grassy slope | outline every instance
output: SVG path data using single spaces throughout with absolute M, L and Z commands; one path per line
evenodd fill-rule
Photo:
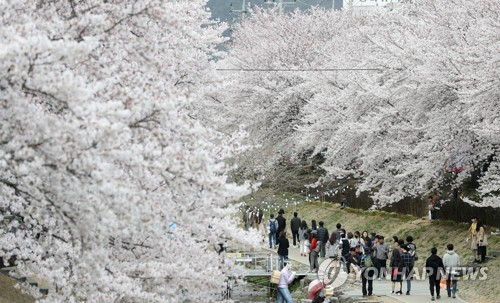
M 446 244 L 453 243 L 457 252 L 460 256 L 463 264 L 473 259 L 471 252 L 465 242 L 467 234 L 468 225 L 445 221 L 436 221 L 431 224 L 426 220 L 407 215 L 393 213 L 364 211 L 355 209 L 340 210 L 337 205 L 313 202 L 300 204 L 297 208 L 300 218 L 307 221 L 309 226 L 312 219 L 324 222 L 329 231 L 335 230 L 336 223 L 340 222 L 347 231 L 365 230 L 376 232 L 386 237 L 386 242 L 390 243 L 394 235 L 405 238 L 409 235 L 413 236 L 419 254 L 418 267 L 422 268 L 430 252 L 430 248 L 438 247 L 438 255 L 442 256 L 446 251 Z M 486 281 L 459 281 L 459 293 L 469 302 L 476 303 L 499 302 L 500 283 L 500 257 L 487 262 L 488 269 Z M 490 231 L 487 227 L 489 245 L 487 250 L 500 250 L 500 237 L 490 235 Z
M 0 273 L 0 303 L 32 303 L 36 301 L 31 297 L 22 293 L 21 290 L 15 288 L 16 281 Z

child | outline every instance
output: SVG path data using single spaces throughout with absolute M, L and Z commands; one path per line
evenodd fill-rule
M 305 257 L 309 255 L 310 249 L 309 233 L 306 231 L 304 234 L 304 239 L 303 244 L 301 247 L 301 256 L 303 256 Z

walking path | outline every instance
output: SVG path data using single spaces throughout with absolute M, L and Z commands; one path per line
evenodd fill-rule
M 432 302 L 430 293 L 428 280 L 420 281 L 413 280 L 411 287 L 411 295 L 405 295 L 406 291 L 406 282 L 403 280 L 403 295 L 396 295 L 390 294 L 391 290 L 391 284 L 390 280 L 380 280 L 382 281 L 375 280 L 373 283 L 374 292 L 377 302 L 394 302 L 394 299 L 401 302 L 410 303 Z M 350 290 L 345 290 L 343 295 L 353 298 L 362 298 L 361 282 L 357 281 L 351 284 Z M 289 259 L 293 260 L 302 264 L 309 265 L 308 257 L 300 256 L 299 248 L 293 248 L 292 245 L 289 249 Z M 468 303 L 457 296 L 457 299 L 449 298 L 448 299 L 446 289 L 441 289 L 441 299 L 433 302 L 437 303 L 442 302 Z M 263 249 L 276 253 L 277 249 L 271 249 L 266 245 Z M 458 285 L 460 289 L 460 284 L 458 284 Z

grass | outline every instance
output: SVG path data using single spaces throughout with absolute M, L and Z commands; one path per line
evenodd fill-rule
M 431 223 L 428 220 L 398 213 L 392 213 L 381 211 L 369 211 L 349 208 L 341 210 L 337 204 L 325 204 L 316 202 L 298 204 L 297 211 L 301 219 L 305 220 L 310 225 L 311 220 L 323 221 L 330 232 L 336 229 L 336 224 L 340 222 L 347 231 L 361 231 L 376 232 L 386 237 L 386 243 L 391 244 L 394 235 L 404 239 L 410 235 L 414 238 L 419 256 L 416 266 L 420 268 L 424 267 L 426 258 L 430 255 L 430 249 L 435 246 L 438 250 L 438 255 L 442 256 L 446 251 L 447 243 L 454 243 L 456 252 L 460 255 L 463 265 L 473 259 L 471 250 L 465 241 L 467 237 L 468 224 L 436 220 Z M 488 267 L 488 278 L 484 281 L 475 281 L 471 280 L 459 282 L 460 295 L 472 303 L 480 303 L 498 302 L 498 294 L 500 290 L 500 258 L 497 257 L 484 265 Z M 488 235 L 488 250 L 500 250 L 500 237 L 491 235 L 491 228 L 485 227 Z
M 0 303 L 34 303 L 35 299 L 27 295 L 22 293 L 21 290 L 15 288 L 16 281 L 15 280 L 4 275 L 0 273 Z

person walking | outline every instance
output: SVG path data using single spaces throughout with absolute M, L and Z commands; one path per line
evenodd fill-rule
M 278 249 L 277 251 L 279 259 L 279 265 L 280 271 L 284 266 L 285 259 L 286 260 L 288 260 L 288 254 L 289 242 L 287 238 L 286 237 L 286 231 L 281 231 L 280 234 L 278 241 Z
M 472 255 L 474 256 L 474 263 L 478 263 L 479 261 L 477 255 L 478 250 L 477 231 L 477 218 L 478 217 L 474 216 L 471 219 L 471 225 L 469 228 L 468 233 L 468 237 L 466 240 L 468 243 L 470 240 L 470 247 L 472 251 Z
M 431 300 L 434 301 L 435 299 L 434 294 L 436 294 L 438 300 L 440 297 L 440 287 L 441 271 L 444 267 L 443 261 L 437 254 L 437 248 L 433 247 L 431 250 L 431 256 L 428 257 L 426 261 L 426 269 L 429 279 L 429 287 L 431 296 Z
M 448 250 L 443 257 L 443 264 L 446 271 L 446 286 L 448 297 L 456 298 L 457 286 L 457 271 L 460 270 L 460 258 L 458 254 L 454 250 L 453 244 L 448 244 L 447 247 Z
M 386 270 L 387 265 L 387 261 L 389 249 L 386 243 L 384 243 L 384 236 L 380 235 L 379 236 L 378 241 L 375 247 L 376 263 L 377 268 L 378 272 L 378 279 L 381 280 L 381 279 L 386 277 L 387 269 Z
M 273 247 L 276 248 L 277 242 L 277 235 L 278 225 L 279 225 L 277 221 L 274 217 L 274 214 L 270 214 L 270 218 L 268 222 L 268 228 L 269 244 L 269 248 L 272 249 Z
M 291 219 L 290 224 L 292 234 L 293 242 L 293 247 L 296 248 L 297 246 L 297 241 L 299 246 L 300 246 L 300 239 L 299 230 L 301 226 L 301 221 L 299 217 L 298 219 L 298 213 L 296 212 L 293 213 L 294 217 Z
M 400 246 L 393 248 L 390 261 L 391 279 L 391 283 L 392 281 L 391 287 L 392 289 L 391 294 L 401 295 L 402 293 L 402 287 L 403 265 L 403 261 L 401 255 L 401 251 L 399 247 Z M 400 287 L 396 288 L 397 284 Z
M 371 254 L 372 253 L 371 249 L 366 249 L 360 263 L 361 270 L 362 286 L 362 292 L 363 296 L 373 296 L 373 282 L 376 269 L 373 258 Z
M 292 283 L 295 278 L 296 274 L 294 271 L 291 271 L 291 264 L 290 262 L 286 262 L 282 270 L 281 268 L 281 273 L 279 283 L 277 287 L 278 292 L 277 297 L 277 303 L 282 303 L 284 302 L 289 303 L 293 303 L 293 299 L 289 290 L 288 287 L 289 284 Z
M 310 267 L 310 272 L 315 272 L 319 269 L 318 258 L 318 253 L 317 248 L 318 244 L 321 245 L 321 243 L 318 243 L 317 232 L 316 230 L 312 230 L 310 234 L 311 235 L 309 259 Z
M 478 263 L 482 263 L 485 261 L 486 255 L 486 249 L 488 244 L 487 240 L 487 236 L 485 232 L 483 224 L 481 220 L 478 220 L 477 223 L 476 229 L 477 233 L 478 253 Z
M 320 256 L 321 258 L 325 258 L 326 252 L 326 242 L 327 242 L 329 238 L 329 234 L 328 229 L 324 227 L 324 222 L 320 220 L 319 225 L 317 232 L 318 237 L 318 241 L 321 241 L 320 252 Z
M 277 215 L 276 219 L 278 222 L 277 237 L 279 236 L 282 231 L 286 231 L 286 218 L 283 216 L 285 213 L 283 209 L 280 209 L 278 212 L 278 217 Z M 276 244 L 277 246 L 277 243 Z
M 308 228 L 307 224 L 305 220 L 302 220 L 301 225 L 298 232 L 299 234 L 299 239 L 300 255 L 303 256 L 307 256 L 308 250 L 307 252 L 308 247 L 307 246 L 309 242 L 307 232 Z M 308 243 L 305 242 L 307 241 Z

